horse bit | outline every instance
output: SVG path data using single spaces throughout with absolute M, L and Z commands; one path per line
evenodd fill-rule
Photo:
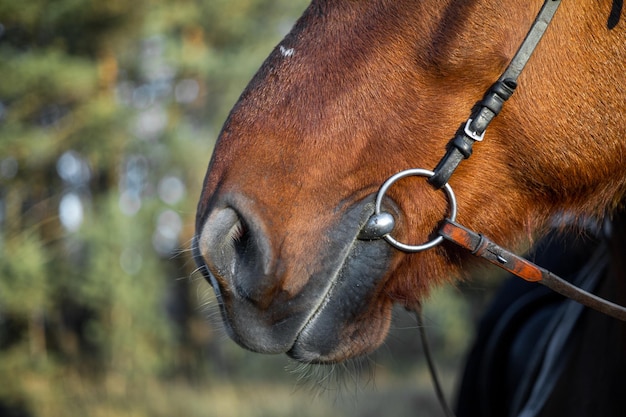
M 517 86 L 517 79 L 537 46 L 560 4 L 561 0 L 546 0 L 520 47 L 504 72 L 485 94 L 478 107 L 451 141 L 446 153 L 433 171 L 418 168 L 405 170 L 393 175 L 383 183 L 377 194 L 374 213 L 365 224 L 359 238 L 365 240 L 384 239 L 392 246 L 399 250 L 410 253 L 425 251 L 434 247 L 446 240 L 452 242 L 497 266 L 527 281 L 540 283 L 564 296 L 619 320 L 626 321 L 626 308 L 590 293 L 576 286 L 527 260 L 496 244 L 483 235 L 456 223 L 457 204 L 454 192 L 448 181 L 462 160 L 471 157 L 473 144 L 483 140 L 486 129 L 492 120 L 501 110 L 505 101 L 509 99 Z M 435 238 L 421 245 L 412 245 L 401 243 L 390 235 L 396 225 L 393 216 L 381 209 L 383 199 L 389 188 L 397 181 L 408 176 L 425 176 L 432 187 L 445 193 L 449 204 L 449 215 L 442 223 Z M 420 308 L 415 311 L 425 356 L 437 396 L 446 416 L 454 416 L 446 400 L 436 371 L 423 324 Z

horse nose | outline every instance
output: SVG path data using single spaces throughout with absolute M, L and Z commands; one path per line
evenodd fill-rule
M 236 296 L 249 302 L 260 308 L 267 308 L 278 285 L 270 276 L 271 251 L 267 239 L 259 226 L 260 222 L 250 216 L 246 219 L 233 208 L 227 207 L 215 211 L 210 214 L 202 229 L 200 237 L 200 248 L 203 257 L 212 273 L 220 284 L 226 286 L 225 290 Z

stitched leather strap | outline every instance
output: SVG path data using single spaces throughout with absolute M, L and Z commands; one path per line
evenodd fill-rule
M 584 305 L 622 321 L 626 321 L 626 308 L 590 293 L 578 287 L 525 259 L 499 246 L 481 234 L 472 231 L 454 222 L 446 220 L 438 232 L 446 239 L 468 250 L 473 254 L 484 259 L 501 268 L 527 281 L 540 283 L 560 294 Z

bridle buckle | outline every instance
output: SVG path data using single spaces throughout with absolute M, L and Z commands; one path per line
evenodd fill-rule
M 472 130 L 470 127 L 474 119 L 470 118 L 469 118 L 466 123 L 464 129 L 464 133 L 470 138 L 475 141 L 479 142 L 483 141 L 485 134 L 486 130 L 485 130 L 480 134 L 478 134 L 478 132 Z

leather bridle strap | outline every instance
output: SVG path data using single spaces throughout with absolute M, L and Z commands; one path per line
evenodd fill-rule
M 554 274 L 515 254 L 506 249 L 499 246 L 481 234 L 472 231 L 450 220 L 445 220 L 439 232 L 444 238 L 470 251 L 474 254 L 527 281 L 540 283 L 560 294 L 593 309 L 622 321 L 626 321 L 626 308 L 590 293 L 570 283 Z
M 517 80 L 523 69 L 530 58 L 560 4 L 561 0 L 546 0 L 535 20 L 526 37 L 505 71 L 495 83 L 489 89 L 479 104 L 478 108 L 465 123 L 450 143 L 447 151 L 434 170 L 434 174 L 428 181 L 434 188 L 439 189 L 445 185 L 462 160 L 470 157 L 472 153 L 472 147 L 475 142 L 482 141 L 486 130 L 493 119 L 501 110 L 505 101 L 511 97 L 517 85 Z

